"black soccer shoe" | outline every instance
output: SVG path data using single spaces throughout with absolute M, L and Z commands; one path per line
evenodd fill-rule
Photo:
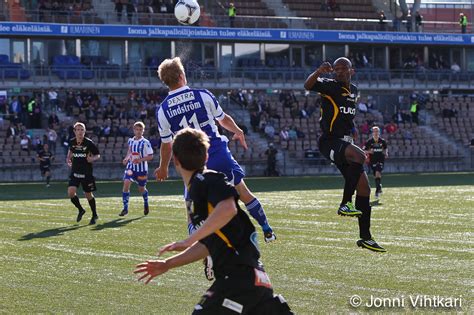
M 361 214 L 363 213 L 359 210 L 357 210 L 351 202 L 348 202 L 344 205 L 340 206 L 337 212 L 338 215 L 345 216 L 355 217 L 363 215 Z
M 357 245 L 360 247 L 368 249 L 372 251 L 379 252 L 386 252 L 386 249 L 385 249 L 379 245 L 378 245 L 376 241 L 372 239 L 364 240 L 363 241 L 362 239 L 357 241 Z
M 80 222 L 81 221 L 83 216 L 86 212 L 83 208 L 82 210 L 79 210 L 76 220 L 76 222 Z
M 90 219 L 89 225 L 95 225 L 97 220 L 98 220 L 98 216 L 92 216 L 91 221 Z
M 128 214 L 128 210 L 124 209 L 123 209 L 119 215 L 120 216 L 126 216 Z
M 149 205 L 148 204 L 144 204 L 144 214 L 145 216 L 149 214 Z

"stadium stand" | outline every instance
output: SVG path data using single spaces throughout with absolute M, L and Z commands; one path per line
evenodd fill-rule
M 8 55 L 0 55 L 0 78 L 5 79 L 13 79 L 24 80 L 29 78 L 30 77 L 30 73 L 27 69 L 23 69 L 23 64 L 21 63 L 14 63 L 9 61 L 9 59 Z

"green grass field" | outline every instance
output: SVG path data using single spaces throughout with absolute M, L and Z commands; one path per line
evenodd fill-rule
M 429 314 L 437 308 L 411 308 L 409 297 L 419 295 L 461 298 L 462 306 L 453 310 L 445 307 L 442 311 L 474 312 L 473 296 L 474 226 L 474 174 L 438 174 L 392 175 L 384 177 L 384 194 L 379 205 L 373 207 L 372 233 L 378 242 L 389 250 L 382 255 L 357 248 L 358 231 L 356 219 L 337 217 L 336 212 L 342 192 L 342 180 L 338 177 L 315 177 L 264 179 L 251 179 L 247 182 L 260 199 L 279 239 L 270 245 L 261 242 L 262 258 L 277 293 L 283 294 L 296 314 L 370 312 L 375 311 L 392 312 L 418 311 Z M 142 217 L 142 200 L 133 189 L 129 215 L 122 219 L 117 216 L 121 209 L 121 183 L 99 183 L 96 196 L 100 218 L 96 226 L 88 226 L 89 211 L 80 224 L 75 224 L 76 210 L 66 197 L 66 183 L 55 183 L 48 189 L 39 184 L 0 184 L 0 313 L 66 313 L 189 314 L 210 283 L 204 277 L 202 265 L 198 263 L 170 271 L 146 286 L 136 281 L 134 265 L 154 256 L 160 246 L 186 237 L 185 213 L 181 195 L 182 183 L 176 180 L 165 183 L 150 183 L 151 212 L 148 217 Z M 371 296 L 379 298 L 399 298 L 405 300 L 405 308 L 369 308 L 364 306 Z M 349 298 L 357 293 L 364 303 L 358 309 L 349 305 Z

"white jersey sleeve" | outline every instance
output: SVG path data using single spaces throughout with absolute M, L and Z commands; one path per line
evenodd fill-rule
M 149 140 L 145 141 L 143 149 L 143 156 L 145 157 L 153 154 L 153 149 L 150 142 L 148 141 Z
M 171 130 L 171 126 L 163 111 L 161 107 L 160 107 L 157 112 L 157 118 L 160 136 L 163 143 L 169 143 L 171 142 L 173 138 L 173 134 Z
M 212 114 L 213 118 L 214 118 L 219 121 L 220 120 L 224 119 L 225 115 L 225 114 L 214 95 L 210 92 L 206 90 L 200 93 L 204 104 L 208 112 Z

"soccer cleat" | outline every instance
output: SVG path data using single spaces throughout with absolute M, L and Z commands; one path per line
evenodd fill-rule
M 80 222 L 83 216 L 86 212 L 83 208 L 82 210 L 79 210 L 76 220 L 76 222 Z
M 362 239 L 357 241 L 357 245 L 360 247 L 368 249 L 372 251 L 379 252 L 386 252 L 386 249 L 385 249 L 379 245 L 378 245 L 376 241 L 372 239 L 364 240 L 363 241 Z
M 91 221 L 90 219 L 89 225 L 95 225 L 97 220 L 98 220 L 98 216 L 92 216 Z
M 382 186 L 380 183 L 379 195 L 380 195 L 384 192 L 382 190 Z
M 378 199 L 379 199 L 379 191 L 376 191 L 375 194 L 375 198 Z
M 351 202 L 349 202 L 344 205 L 340 206 L 337 212 L 338 215 L 345 216 L 358 216 L 362 215 L 362 213 L 359 209 L 358 211 Z
M 145 216 L 149 214 L 149 205 L 148 204 L 144 204 L 144 214 Z
M 120 216 L 126 216 L 128 214 L 128 210 L 127 209 L 123 209 L 119 215 Z
M 46 186 L 48 189 L 51 185 L 50 184 L 46 184 Z
M 264 232 L 264 239 L 266 243 L 272 242 L 272 241 L 276 240 L 276 236 L 272 229 L 271 228 L 262 232 Z

